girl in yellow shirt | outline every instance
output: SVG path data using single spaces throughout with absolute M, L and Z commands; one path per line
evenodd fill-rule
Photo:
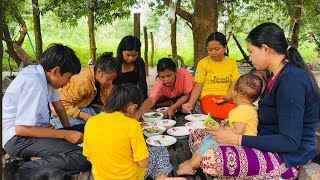
M 169 153 L 165 147 L 157 147 L 147 148 L 141 127 L 138 121 L 132 118 L 137 109 L 141 104 L 141 95 L 138 88 L 132 84 L 118 84 L 111 91 L 106 104 L 105 111 L 93 117 L 89 118 L 85 126 L 83 149 L 83 154 L 91 162 L 93 175 L 96 180 L 112 180 L 116 179 L 127 180 L 141 180 L 150 177 L 158 179 L 172 179 L 166 176 L 173 170 L 171 163 L 170 165 Z M 173 178 L 173 179 L 182 180 L 186 178 Z
M 191 113 L 195 106 L 196 101 L 199 97 L 202 110 L 206 114 L 210 113 L 212 117 L 220 119 L 226 119 L 230 110 L 236 107 L 236 106 L 232 100 L 232 91 L 234 87 L 235 82 L 240 77 L 239 72 L 237 64 L 235 60 L 227 56 L 228 52 L 226 37 L 222 33 L 218 32 L 213 32 L 208 38 L 206 43 L 208 52 L 208 56 L 200 60 L 197 66 L 194 79 L 196 83 L 194 88 L 191 93 L 191 96 L 188 102 L 182 105 L 183 110 L 187 113 Z

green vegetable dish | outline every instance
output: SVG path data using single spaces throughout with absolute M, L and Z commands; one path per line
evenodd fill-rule
M 144 131 L 148 133 L 156 133 L 163 132 L 163 130 L 154 128 L 147 128 L 142 131 Z
M 143 115 L 147 118 L 156 118 L 161 116 L 161 114 L 157 113 L 155 113 L 151 115 Z

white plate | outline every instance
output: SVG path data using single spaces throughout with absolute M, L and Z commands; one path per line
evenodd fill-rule
M 157 108 L 156 111 L 159 112 L 164 112 L 170 107 L 159 107 L 161 108 Z
M 161 126 L 145 126 L 142 128 L 143 134 L 147 137 L 149 137 L 163 134 L 166 130 L 166 128 Z M 154 132 L 150 133 L 146 131 L 147 129 L 152 130 L 159 130 L 158 132 Z
M 140 122 L 140 124 L 142 127 L 149 126 L 153 126 L 155 124 L 151 122 L 149 122 L 143 121 L 145 122 Z
M 206 127 L 203 123 L 203 121 L 196 121 L 194 122 L 188 122 L 184 125 L 187 127 L 191 127 L 197 129 L 195 128 L 205 129 Z
M 176 123 L 176 121 L 175 120 L 167 119 L 162 119 L 164 120 L 159 120 L 155 121 L 154 125 L 166 127 L 168 129 L 173 127 Z
M 156 135 L 158 136 L 153 136 L 146 139 L 147 144 L 154 146 L 169 146 L 177 142 L 177 139 L 174 137 L 166 135 Z
M 203 114 L 190 114 L 186 116 L 185 115 L 185 119 L 189 121 L 204 121 L 207 117 L 207 115 Z
M 145 113 L 142 117 L 144 121 L 150 122 L 154 123 L 155 121 L 163 119 L 164 114 L 160 112 L 147 112 L 149 113 Z M 157 115 L 156 117 L 154 116 L 156 113 Z
M 179 127 L 174 127 L 167 130 L 167 132 L 168 134 L 176 137 L 183 136 L 188 136 L 190 133 L 194 128 L 190 127 L 182 126 L 177 126 Z

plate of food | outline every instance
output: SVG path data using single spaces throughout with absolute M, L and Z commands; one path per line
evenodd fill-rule
M 159 120 L 155 121 L 154 125 L 162 126 L 166 128 L 167 129 L 172 128 L 176 123 L 176 121 L 175 120 L 167 119 L 161 119 L 163 120 Z
M 169 107 L 159 107 L 161 108 L 157 108 L 156 111 L 156 112 L 160 112 L 164 113 Z
M 186 116 L 185 117 L 186 120 L 194 122 L 195 121 L 204 121 L 207 117 L 207 115 L 203 114 L 190 114 Z
M 201 129 L 205 129 L 206 127 L 203 122 L 204 121 L 197 121 L 193 122 L 188 122 L 184 125 L 187 127 L 191 127 L 195 129 L 200 128 Z
M 195 130 L 194 129 L 193 127 L 179 126 L 177 127 L 173 127 L 167 130 L 167 133 L 172 136 L 176 137 L 178 139 L 184 139 L 188 137 L 191 131 Z
M 147 112 L 149 113 L 145 113 L 142 117 L 144 121 L 148 122 L 152 122 L 154 123 L 155 121 L 163 119 L 164 114 L 159 112 Z
M 147 122 L 143 121 L 145 122 L 140 122 L 140 124 L 142 127 L 149 126 L 153 126 L 155 124 L 152 122 Z
M 165 127 L 159 126 L 146 126 L 142 128 L 143 132 L 143 134 L 147 137 L 156 136 L 154 135 L 159 135 L 163 134 L 163 133 L 166 129 Z
M 152 146 L 168 146 L 172 145 L 177 142 L 177 139 L 174 137 L 166 135 L 156 135 L 158 136 L 153 136 L 146 139 L 147 144 L 148 144 Z

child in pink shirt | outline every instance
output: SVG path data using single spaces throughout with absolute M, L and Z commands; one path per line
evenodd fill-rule
M 164 106 L 169 106 L 164 115 L 172 118 L 174 115 L 175 111 L 179 109 L 183 104 L 189 100 L 190 94 L 195 84 L 188 70 L 184 69 L 177 69 L 175 63 L 171 59 L 167 58 L 163 58 L 158 61 L 157 67 L 158 75 L 158 80 L 155 84 L 151 92 L 148 97 L 144 102 L 141 107 L 139 111 L 139 118 L 146 112 L 155 106 L 159 107 Z

